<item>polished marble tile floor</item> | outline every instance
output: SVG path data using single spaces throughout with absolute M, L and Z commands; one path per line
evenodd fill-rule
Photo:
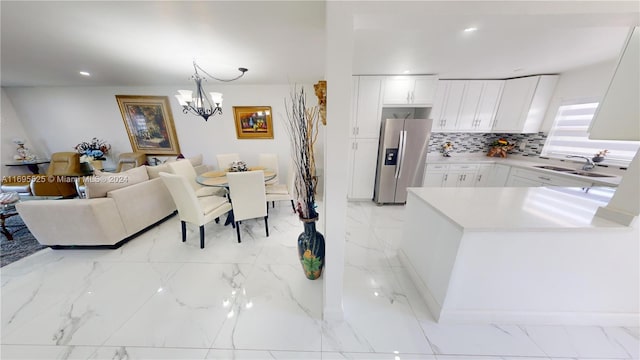
M 249 220 L 243 226 L 243 242 L 239 245 L 231 228 L 212 223 L 206 226 L 206 249 L 199 249 L 197 228 L 189 228 L 187 243 L 181 243 L 179 220 L 173 217 L 116 250 L 44 250 L 1 269 L 1 359 L 424 359 L 443 360 L 482 359 L 486 360 L 583 359 L 639 359 L 639 328 L 572 326 L 443 325 L 435 323 L 397 258 L 396 247 L 401 234 L 404 206 L 378 207 L 369 202 L 349 203 L 348 209 L 344 298 L 345 321 L 338 323 L 322 322 L 322 281 L 306 281 L 297 259 L 296 240 L 303 227 L 284 201 L 271 212 L 269 220 L 271 237 L 265 238 L 263 221 Z

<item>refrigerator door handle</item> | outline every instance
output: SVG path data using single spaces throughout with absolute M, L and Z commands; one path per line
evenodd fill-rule
M 399 178 L 401 172 L 404 159 L 406 143 L 406 136 L 407 132 L 403 130 L 403 131 L 400 132 L 398 156 L 398 162 L 396 168 L 395 179 Z

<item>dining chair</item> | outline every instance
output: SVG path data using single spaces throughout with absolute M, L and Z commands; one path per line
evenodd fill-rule
M 218 168 L 223 171 L 224 171 L 230 168 L 232 163 L 235 161 L 241 161 L 240 157 L 238 153 L 230 153 L 228 154 L 217 154 L 216 156 L 218 164 Z
M 189 183 L 194 190 L 197 197 L 214 196 L 222 196 L 226 195 L 226 189 L 219 187 L 204 186 L 196 182 L 197 173 L 195 169 L 189 160 L 184 159 L 167 163 L 170 170 L 173 174 L 181 175 L 186 177 Z
M 228 173 L 227 177 L 233 209 L 234 221 L 235 221 L 238 243 L 241 243 L 240 226 L 240 222 L 247 219 L 251 219 L 260 217 L 264 217 L 266 234 L 267 238 L 269 236 L 268 219 L 266 204 L 266 197 L 264 181 L 264 171 L 248 171 L 246 172 L 236 172 Z
M 232 206 L 226 197 L 214 196 L 198 197 L 189 180 L 185 176 L 161 172 L 159 174 L 168 189 L 176 205 L 181 222 L 182 238 L 182 242 L 186 242 L 186 222 L 199 226 L 200 234 L 200 249 L 204 248 L 204 238 L 205 236 L 204 225 L 215 219 L 218 223 L 218 218 L 222 215 L 232 210 Z
M 268 208 L 268 202 L 272 202 L 272 207 L 275 207 L 275 201 L 283 201 L 290 200 L 294 214 L 296 210 L 294 202 L 294 189 L 295 175 L 292 163 L 290 165 L 288 171 L 286 184 L 274 184 L 266 186 L 266 190 L 267 210 Z
M 269 180 L 265 181 L 265 184 L 270 185 L 279 183 L 278 172 L 279 174 L 278 163 L 278 159 L 277 154 L 265 153 L 260 153 L 258 161 L 259 166 L 272 170 L 276 173 L 275 177 Z

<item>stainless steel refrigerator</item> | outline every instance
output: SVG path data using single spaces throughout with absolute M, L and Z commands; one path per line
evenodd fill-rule
M 407 198 L 407 187 L 422 187 L 425 164 L 432 124 L 432 119 L 386 119 L 382 121 L 379 145 L 375 184 L 373 201 L 379 204 L 388 204 L 405 203 Z

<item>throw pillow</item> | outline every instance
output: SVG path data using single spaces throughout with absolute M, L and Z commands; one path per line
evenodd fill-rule
M 123 172 L 111 174 L 98 171 L 94 171 L 94 176 L 84 178 L 86 197 L 89 198 L 95 198 L 106 197 L 107 193 L 113 190 L 129 186 L 149 180 L 149 176 L 146 169 L 146 166 L 139 166 Z

